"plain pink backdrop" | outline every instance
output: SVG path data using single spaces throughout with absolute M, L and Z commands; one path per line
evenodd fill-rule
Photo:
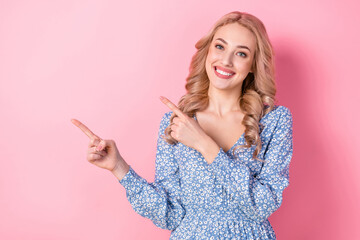
M 291 1 L 285 0 L 263 1 L 212 1 L 109 1 L 99 0 L 63 1 L 2 1 L 0 3 L 0 107 L 1 111 L 0 140 L 0 239 L 74 240 L 72 239 L 168 239 L 170 232 L 156 227 L 152 222 L 135 213 L 125 197 L 125 191 L 112 174 L 87 162 L 86 157 L 88 138 L 70 122 L 71 117 L 79 119 L 101 137 L 115 140 L 122 155 L 137 172 L 149 181 L 153 181 L 157 133 L 161 117 L 169 109 L 158 99 L 161 94 L 176 103 L 185 92 L 184 86 L 191 58 L 195 51 L 194 45 L 222 15 L 235 10 L 252 13 L 264 22 L 275 49 L 279 105 L 290 107 L 294 120 L 294 152 L 290 170 L 290 185 L 284 192 L 284 203 L 270 218 L 278 238 L 282 240 L 315 239 L 360 239 L 358 223 L 360 194 L 359 133 L 359 50 L 360 34 L 357 25 L 360 4 L 356 1 Z

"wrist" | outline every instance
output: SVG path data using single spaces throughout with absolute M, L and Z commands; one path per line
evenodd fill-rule
M 130 166 L 127 163 L 121 164 L 119 161 L 111 172 L 120 182 L 123 178 L 129 171 Z
M 218 153 L 220 149 L 220 148 L 218 145 L 211 137 L 207 136 L 200 141 L 199 140 L 199 145 L 198 150 L 203 156 L 208 164 L 211 164 L 214 160 Z

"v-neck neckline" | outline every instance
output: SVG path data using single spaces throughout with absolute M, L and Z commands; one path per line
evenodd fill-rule
M 235 148 L 243 137 L 244 137 L 245 132 L 245 130 L 242 134 L 232 146 L 228 151 L 226 151 L 222 148 L 219 146 L 226 154 L 229 154 L 233 149 L 234 148 Z M 194 113 L 193 118 L 198 122 L 196 115 L 196 113 Z
M 228 151 L 223 151 L 227 154 L 229 154 L 233 149 L 234 148 L 235 148 L 243 137 L 245 133 L 244 131 L 243 133 L 233 145 Z

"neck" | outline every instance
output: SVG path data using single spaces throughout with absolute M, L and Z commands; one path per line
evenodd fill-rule
M 239 104 L 240 93 L 239 89 L 231 91 L 221 90 L 209 87 L 208 95 L 209 99 L 209 104 L 206 110 L 221 117 L 231 112 L 233 112 L 242 111 Z

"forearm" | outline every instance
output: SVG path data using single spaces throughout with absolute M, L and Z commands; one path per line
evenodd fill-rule
M 216 142 L 210 137 L 209 136 L 205 136 L 202 140 L 199 141 L 198 151 L 202 154 L 208 164 L 211 164 L 214 160 L 217 155 L 218 155 L 220 148 Z

